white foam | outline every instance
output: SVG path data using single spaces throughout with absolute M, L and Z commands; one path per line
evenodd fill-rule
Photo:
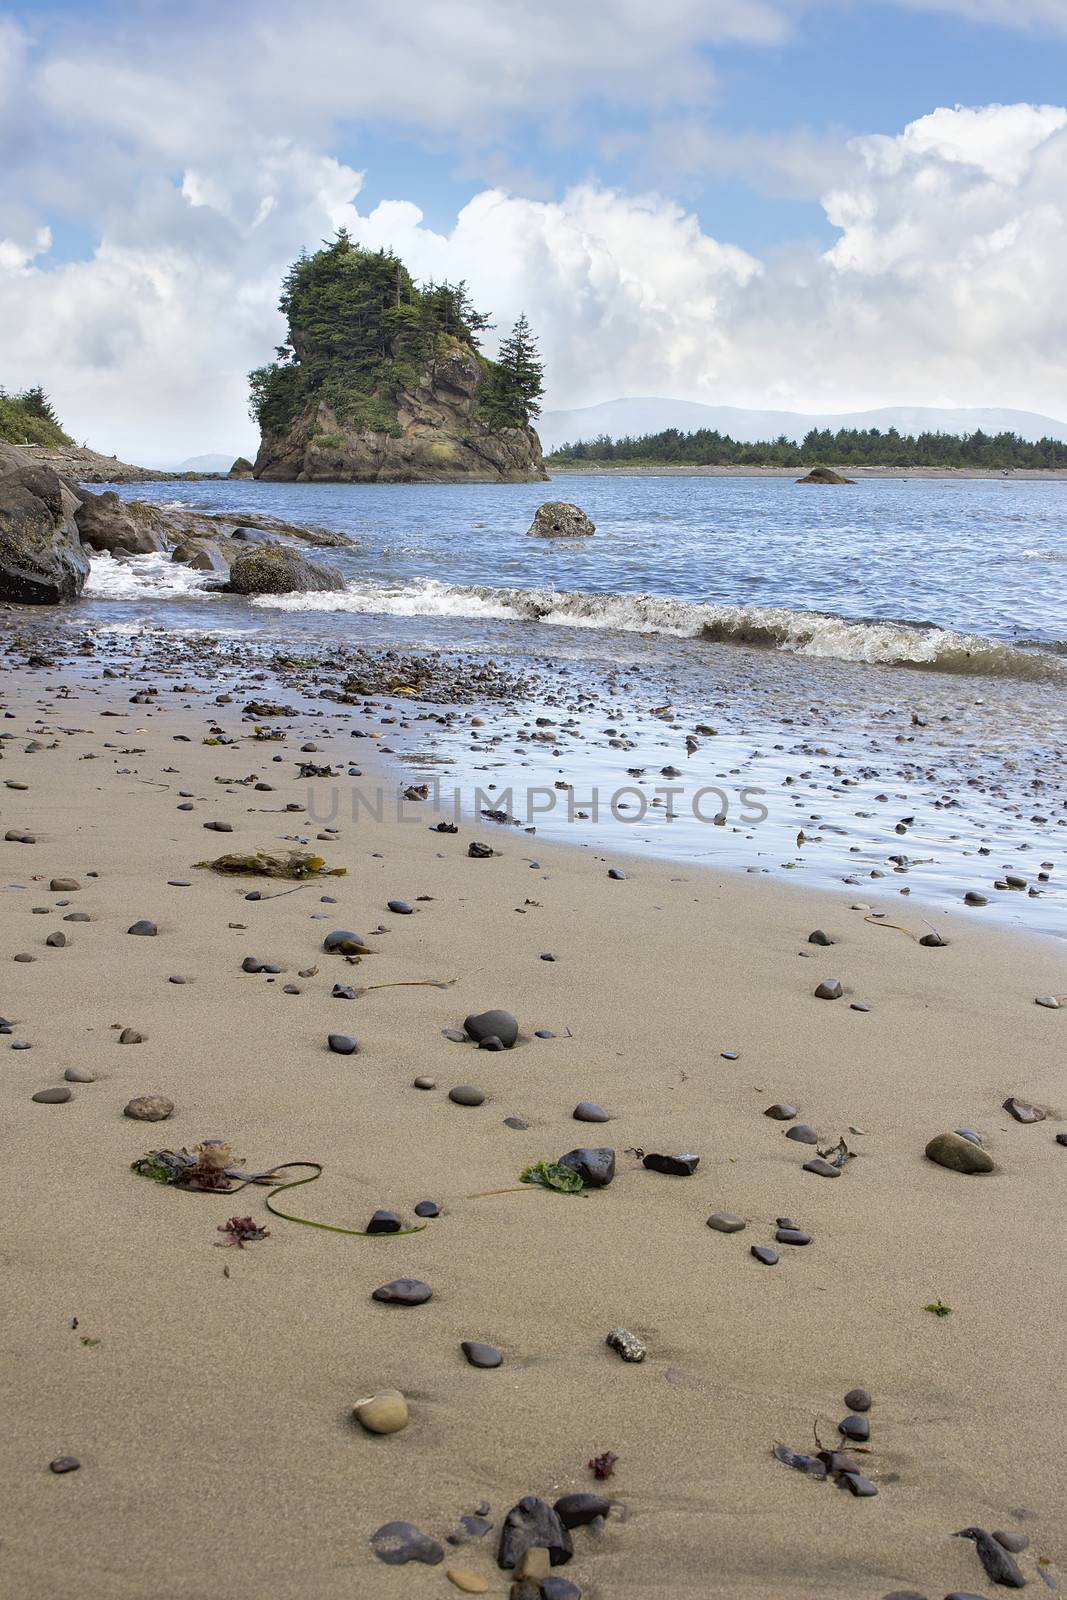
M 1056 563 L 1061 562 L 1067 562 L 1067 550 L 1050 550 L 1028 549 L 1023 552 L 1023 559 Z
M 168 555 L 159 552 L 118 560 L 107 552 L 92 555 L 90 570 L 83 592 L 86 598 L 92 599 L 145 601 L 152 600 L 182 599 L 194 595 L 212 598 L 212 592 L 207 587 L 209 574 L 170 560 Z
M 343 590 L 257 597 L 254 606 L 293 612 L 327 612 L 526 621 L 552 626 L 667 635 L 770 647 L 802 656 L 956 670 L 1040 676 L 1058 669 L 1049 657 L 980 636 L 892 621 L 861 621 L 785 608 L 685 602 L 648 594 L 586 594 L 547 590 L 445 585 L 433 579 L 402 586 L 383 586 L 357 582 Z

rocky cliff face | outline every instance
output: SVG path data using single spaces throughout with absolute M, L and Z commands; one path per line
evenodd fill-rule
M 420 482 L 475 481 L 525 482 L 547 479 L 539 439 L 532 427 L 494 429 L 477 417 L 479 391 L 485 379 L 485 368 L 472 351 L 458 349 L 426 371 L 416 390 L 400 395 L 395 429 L 375 433 L 340 419 L 324 402 L 313 398 L 289 428 L 265 432 L 254 468 L 255 478 L 277 481 Z
M 54 604 L 77 599 L 89 570 L 89 559 L 81 545 L 75 516 L 80 500 L 73 487 L 54 472 L 26 460 L 26 452 L 0 442 L 0 600 L 31 604 Z

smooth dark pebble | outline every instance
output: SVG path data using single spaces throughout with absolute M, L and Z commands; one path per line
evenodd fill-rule
M 444 1559 L 444 1548 L 440 1543 L 423 1533 L 413 1524 L 402 1521 L 395 1521 L 383 1525 L 371 1536 L 370 1543 L 375 1555 L 386 1564 L 397 1565 L 415 1561 L 430 1565 L 438 1565 Z
M 779 1262 L 779 1253 L 771 1247 L 767 1246 L 754 1245 L 750 1247 L 750 1254 L 762 1264 L 773 1265 Z
M 328 1036 L 328 1047 L 331 1052 L 345 1055 L 349 1055 L 360 1052 L 358 1042 L 354 1037 L 331 1032 Z
M 603 1107 L 593 1102 L 583 1101 L 578 1103 L 573 1112 L 573 1119 L 593 1123 L 603 1123 L 610 1120 L 610 1115 Z
M 728 1234 L 743 1230 L 746 1224 L 744 1219 L 734 1214 L 723 1212 L 718 1212 L 711 1215 L 707 1220 L 707 1225 L 714 1230 Z
M 403 900 L 389 900 L 387 904 L 389 910 L 395 914 L 404 915 L 408 915 L 413 913 L 413 907 Z
M 49 1464 L 49 1468 L 53 1473 L 60 1475 L 79 1470 L 81 1465 L 80 1460 L 73 1456 L 67 1455 L 54 1458 Z
M 611 1502 L 605 1498 L 592 1492 L 574 1492 L 563 1495 L 555 1501 L 553 1508 L 565 1527 L 569 1529 L 587 1525 L 598 1517 L 607 1517 L 611 1508 Z
M 877 1488 L 870 1480 L 860 1473 L 856 1472 L 847 1472 L 841 1475 L 839 1482 L 845 1485 L 852 1494 L 857 1497 L 872 1497 L 878 1494 Z
M 862 1413 L 869 1411 L 872 1403 L 872 1398 L 869 1392 L 861 1386 L 850 1390 L 844 1397 L 844 1402 L 851 1412 Z
M 422 1280 L 404 1278 L 391 1281 L 377 1288 L 372 1295 L 372 1299 L 382 1303 L 412 1306 L 423 1304 L 432 1299 L 432 1288 Z
M 475 1367 L 485 1369 L 493 1369 L 502 1365 L 504 1357 L 501 1351 L 492 1345 L 472 1340 L 462 1340 L 461 1348 L 469 1364 Z
M 643 1166 L 647 1169 L 670 1175 L 687 1176 L 694 1174 L 700 1162 L 700 1156 L 693 1154 L 666 1155 L 653 1152 L 643 1156 Z
M 805 1124 L 797 1124 L 785 1131 L 785 1137 L 795 1141 L 810 1145 L 818 1145 L 818 1134 L 812 1126 Z
M 730 1061 L 734 1061 L 739 1059 L 739 1052 L 729 1050 L 720 1052 L 721 1058 Z
M 815 929 L 808 937 L 808 943 L 816 946 L 827 947 L 833 945 L 835 941 L 823 929 Z
M 72 1091 L 67 1087 L 59 1086 L 44 1089 L 33 1094 L 31 1098 L 34 1102 L 50 1104 L 66 1103 L 72 1099 Z
M 414 1211 L 415 1215 L 421 1218 L 434 1218 L 440 1215 L 440 1208 L 438 1204 L 431 1200 L 421 1200 L 414 1207 Z
M 825 1178 L 838 1178 L 841 1174 L 841 1169 L 833 1165 L 820 1156 L 803 1163 L 803 1170 L 808 1171 Z
M 616 868 L 609 868 L 607 875 L 610 879 L 618 881 L 625 880 L 627 875 L 624 870 Z
M 158 927 L 153 921 L 146 919 L 138 919 L 127 930 L 128 934 L 137 936 L 154 937 L 158 934 Z
M 853 1011 L 865 1013 L 870 1011 L 870 1005 L 861 1001 L 855 1001 L 850 1003 L 850 1007 Z
M 764 1115 L 774 1120 L 787 1121 L 796 1117 L 798 1113 L 794 1106 L 784 1103 L 776 1103 L 766 1108 Z
M 501 1045 L 509 1047 L 514 1044 L 518 1036 L 518 1022 L 512 1014 L 499 1009 L 491 1009 L 482 1013 L 469 1015 L 464 1019 L 463 1028 L 467 1036 L 477 1043 L 493 1037 Z
M 450 1090 L 448 1097 L 452 1102 L 465 1107 L 476 1107 L 481 1105 L 485 1102 L 486 1096 L 485 1092 L 476 1086 L 466 1085 L 459 1085 Z
M 814 992 L 815 996 L 822 999 L 831 1000 L 839 998 L 843 995 L 843 989 L 839 980 L 835 978 L 829 978 L 819 983 Z
M 467 1036 L 463 1030 L 452 1027 L 447 1027 L 441 1030 L 443 1037 L 452 1042 L 467 1042 Z
M 535 1031 L 534 1036 L 540 1039 L 553 1039 L 556 1037 L 555 1033 L 547 1029 L 539 1029 Z
M 864 1443 L 868 1441 L 870 1436 L 870 1425 L 866 1416 L 854 1414 L 849 1414 L 838 1425 L 838 1431 L 845 1437 L 856 1443 Z
M 804 1246 L 810 1244 L 812 1236 L 808 1233 L 802 1230 L 794 1228 L 778 1227 L 775 1237 L 777 1242 L 797 1246 Z
M 432 1090 L 436 1088 L 436 1080 L 426 1076 L 420 1076 L 413 1080 L 413 1087 L 426 1091 Z
M 509 1116 L 503 1119 L 504 1125 L 513 1130 L 520 1131 L 528 1130 L 530 1123 L 525 1119 L 518 1116 Z
M 335 982 L 330 997 L 348 1000 L 353 1000 L 357 998 L 355 991 L 351 986 Z
M 372 1234 L 387 1234 L 400 1232 L 402 1225 L 401 1219 L 393 1212 L 386 1210 L 380 1209 L 375 1211 L 367 1225 L 366 1232 Z

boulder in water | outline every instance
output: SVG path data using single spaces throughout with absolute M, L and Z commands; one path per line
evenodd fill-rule
M 542 537 L 562 537 L 589 536 L 595 533 L 595 525 L 587 515 L 575 504 L 563 502 L 546 502 L 539 508 L 528 531 L 528 535 Z
M 812 468 L 806 476 L 795 481 L 800 484 L 817 485 L 847 485 L 856 482 L 824 466 L 817 466 Z
M 0 441 L 0 600 L 29 604 L 53 604 L 77 599 L 89 570 L 89 558 L 81 546 L 75 516 L 80 497 L 66 481 L 49 468 L 28 463 L 25 452 Z
M 293 550 L 277 545 L 265 545 L 238 556 L 231 567 L 228 588 L 234 593 L 247 595 L 336 590 L 344 587 L 344 576 L 335 568 L 322 564 L 310 562 Z

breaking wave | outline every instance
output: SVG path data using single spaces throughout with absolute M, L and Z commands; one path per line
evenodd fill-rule
M 801 656 L 914 667 L 932 670 L 1040 679 L 1061 677 L 1064 668 L 1054 653 L 928 625 L 902 622 L 853 620 L 834 615 L 781 608 L 686 602 L 647 594 L 597 594 L 473 585 L 455 587 L 429 579 L 403 586 L 353 582 L 345 590 L 258 597 L 253 606 L 292 612 L 321 612 L 523 621 L 546 625 L 669 636 L 776 649 Z
M 172 561 L 165 553 L 156 553 L 134 556 L 122 561 L 107 553 L 93 554 L 83 593 L 86 598 L 101 600 L 134 600 L 139 601 L 183 598 L 192 594 L 200 598 L 210 597 L 209 574 Z

